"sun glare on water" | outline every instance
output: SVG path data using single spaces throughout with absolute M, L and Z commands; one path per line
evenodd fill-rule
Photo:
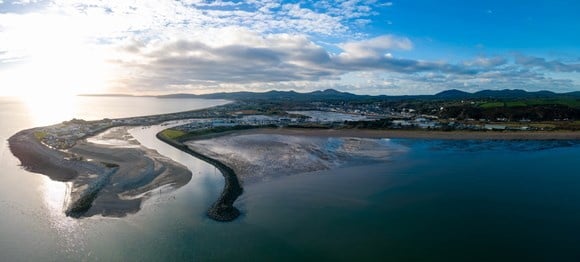
M 48 97 L 36 96 L 22 96 L 21 98 L 25 104 L 31 119 L 33 126 L 43 126 L 55 124 L 67 120 L 75 118 L 76 109 L 78 108 L 76 96 L 72 95 L 62 95 L 60 96 L 52 96 Z
M 99 46 L 93 36 L 96 32 L 91 29 L 88 18 L 67 16 L 55 14 L 29 15 L 26 19 L 15 20 L 10 24 L 2 25 L 4 30 L 3 47 L 9 51 L 14 61 L 0 69 L 0 96 L 16 96 L 21 98 L 27 106 L 33 122 L 37 125 L 43 125 L 54 124 L 74 117 L 78 101 L 75 95 L 90 93 L 101 93 L 105 91 L 109 82 L 114 80 L 116 70 L 112 64 L 107 62 L 113 55 L 112 51 Z

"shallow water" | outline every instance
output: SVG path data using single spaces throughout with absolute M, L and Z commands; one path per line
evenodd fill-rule
M 152 138 L 158 127 L 132 129 L 131 134 L 147 146 L 188 166 L 193 172 L 192 182 L 176 191 L 162 189 L 144 204 L 142 211 L 124 218 L 93 218 L 77 220 L 63 217 L 62 207 L 65 185 L 22 170 L 6 146 L 6 138 L 21 129 L 38 125 L 22 103 L 0 99 L 1 118 L 0 135 L 3 145 L 0 151 L 0 209 L 0 261 L 80 261 L 142 261 L 177 260 L 198 261 L 236 259 L 243 261 L 268 260 L 296 261 L 308 259 L 354 261 L 375 260 L 467 261 L 576 261 L 580 254 L 576 247 L 580 239 L 580 178 L 575 164 L 580 157 L 580 145 L 576 142 L 562 142 L 389 140 L 398 148 L 406 148 L 385 163 L 284 177 L 265 182 L 244 185 L 245 192 L 235 204 L 244 214 L 233 223 L 219 223 L 205 217 L 205 211 L 221 192 L 224 178 L 214 168 Z
M 323 172 L 315 175 L 289 177 L 285 179 L 249 186 L 240 202 L 247 210 L 247 219 L 263 228 L 276 229 L 274 235 L 283 236 L 286 244 L 296 248 L 290 252 L 293 258 L 314 258 L 328 260 L 359 260 L 480 261 L 573 261 L 579 253 L 575 244 L 580 239 L 578 222 L 580 218 L 580 179 L 573 164 L 580 158 L 580 147 L 555 147 L 541 151 L 513 151 L 511 143 L 486 142 L 493 144 L 488 152 L 449 150 L 434 146 L 448 141 L 425 141 L 397 140 L 410 148 L 409 152 L 391 163 Z
M 77 101 L 68 102 L 76 107 L 60 111 L 55 109 L 42 111 L 30 106 L 29 101 L 14 98 L 0 97 L 0 140 L 2 144 L 0 151 L 0 166 L 3 170 L 0 176 L 0 210 L 0 260 L 5 261 L 54 261 L 63 259 L 76 261 L 80 259 L 117 261 L 131 258 L 131 249 L 122 240 L 133 242 L 130 238 L 143 239 L 153 245 L 156 238 L 151 237 L 152 231 L 144 232 L 142 228 L 155 227 L 155 222 L 167 211 L 159 207 L 176 207 L 169 204 L 176 201 L 184 193 L 195 200 L 187 203 L 193 207 L 198 206 L 196 218 L 192 219 L 189 214 L 177 216 L 178 221 L 185 215 L 192 221 L 200 221 L 205 219 L 203 212 L 219 194 L 224 182 L 220 175 L 214 175 L 211 167 L 184 154 L 173 157 L 183 160 L 197 175 L 186 189 L 164 193 L 163 189 L 152 199 L 146 202 L 140 214 L 120 219 L 102 218 L 94 218 L 77 220 L 64 217 L 63 208 L 67 187 L 65 183 L 55 182 L 42 175 L 29 173 L 18 166 L 19 162 L 10 152 L 7 141 L 8 137 L 22 129 L 57 123 L 74 117 L 85 119 L 100 119 L 108 117 L 125 117 L 190 110 L 227 103 L 223 100 L 195 100 L 140 98 L 98 97 L 79 97 Z M 176 223 L 170 218 L 165 218 L 162 223 Z M 132 258 L 138 258 L 141 254 L 136 252 Z M 143 254 L 142 258 L 147 259 L 149 254 Z M 182 208 L 187 212 L 192 208 Z M 163 228 L 158 228 L 159 232 L 164 232 Z M 156 248 L 149 246 L 146 248 L 155 250 Z

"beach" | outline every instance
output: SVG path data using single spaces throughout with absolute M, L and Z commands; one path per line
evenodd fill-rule
M 260 128 L 207 134 L 183 141 L 172 140 L 158 134 L 157 137 L 183 151 L 212 164 L 222 172 L 226 181 L 222 195 L 208 211 L 209 217 L 219 221 L 229 221 L 238 217 L 238 211 L 232 204 L 243 191 L 240 184 L 244 184 L 270 180 L 274 178 L 315 172 L 336 170 L 359 166 L 369 166 L 389 162 L 395 157 L 406 153 L 409 149 L 400 143 L 392 143 L 391 139 L 450 140 L 511 141 L 553 140 L 560 141 L 580 139 L 580 132 L 477 132 L 455 131 L 450 132 L 436 131 L 402 130 L 319 129 L 293 128 Z
M 398 130 L 276 128 L 260 128 L 204 135 L 183 143 L 160 138 L 173 146 L 213 165 L 221 171 L 226 181 L 222 195 L 208 211 L 208 216 L 219 221 L 229 221 L 235 219 L 240 213 L 232 204 L 243 191 L 240 183 L 262 182 L 276 177 L 327 170 L 351 166 L 388 162 L 393 155 L 404 153 L 406 148 L 388 141 L 393 138 L 454 140 L 580 140 L 580 132 L 566 131 L 541 131 L 493 132 Z M 36 128 L 21 131 L 8 140 L 12 151 L 21 161 L 21 165 L 29 171 L 43 174 L 57 181 L 70 182 L 65 205 L 65 214 L 75 217 L 88 217 L 96 215 L 120 217 L 137 212 L 153 190 L 164 187 L 178 188 L 188 183 L 192 174 L 186 167 L 143 146 L 127 132 L 132 127 L 123 126 L 112 128 L 90 137 L 77 141 L 75 145 L 66 150 L 56 150 L 41 144 L 35 136 Z
M 264 128 L 262 129 L 257 129 L 238 131 L 237 134 L 270 134 L 291 135 L 308 136 L 331 137 L 348 137 L 371 138 L 397 138 L 420 139 L 455 140 L 580 140 L 580 131 L 442 131 L 420 130 L 391 130 L 351 129 L 319 129 L 297 128 Z
M 8 140 L 12 151 L 20 160 L 22 167 L 32 172 L 44 174 L 52 179 L 69 183 L 70 187 L 65 205 L 65 213 L 70 216 L 77 217 L 88 217 L 96 215 L 120 217 L 137 212 L 140 208 L 142 201 L 148 198 L 153 190 L 162 187 L 178 188 L 188 183 L 191 178 L 191 172 L 185 166 L 140 145 L 127 131 L 131 127 L 114 127 L 94 137 L 77 141 L 76 145 L 65 151 L 52 149 L 41 144 L 34 136 L 35 129 L 21 131 Z
M 386 139 L 332 136 L 308 136 L 297 134 L 288 134 L 284 132 L 276 133 L 260 130 L 231 133 L 223 136 L 200 140 L 192 140 L 185 143 L 190 149 L 216 160 L 232 168 L 239 179 L 243 182 L 254 182 L 266 180 L 276 177 L 332 169 L 342 167 L 387 162 L 394 155 L 403 153 L 407 150 L 402 146 L 393 143 Z
M 540 131 L 528 132 L 520 131 L 516 132 L 454 131 L 387 130 L 349 129 L 278 128 L 261 128 L 209 134 L 188 140 L 184 144 L 191 150 L 231 167 L 241 182 L 250 182 L 267 180 L 273 177 L 327 170 L 348 166 L 390 161 L 392 155 L 402 153 L 406 150 L 400 145 L 389 142 L 389 139 L 457 140 L 559 140 L 580 140 L 580 132 L 567 131 L 563 132 L 544 132 Z

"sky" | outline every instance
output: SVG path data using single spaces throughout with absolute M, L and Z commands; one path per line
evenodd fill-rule
M 580 1 L 497 0 L 479 1 L 443 0 L 435 1 L 413 0 L 265 1 L 141 0 L 100 0 L 92 1 L 70 0 L 0 0 L 0 95 L 53 95 L 91 93 L 154 94 L 284 90 L 304 92 L 329 88 L 359 94 L 434 94 L 451 88 L 471 92 L 487 89 L 522 89 L 530 91 L 547 90 L 558 92 L 580 91 Z

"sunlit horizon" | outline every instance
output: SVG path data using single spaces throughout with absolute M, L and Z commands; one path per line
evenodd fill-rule
M 12 58 L 13 66 L 0 72 L 0 86 L 6 87 L 0 91 L 0 95 L 6 96 L 56 98 L 87 93 L 99 93 L 105 91 L 107 87 L 107 81 L 114 80 L 115 73 L 112 64 L 105 60 L 112 55 L 109 50 L 90 43 L 86 31 L 78 21 L 66 16 L 51 14 L 34 15 L 26 19 L 25 23 L 11 24 L 5 32 L 9 40 L 1 45 L 7 45 L 16 55 Z
M 572 34 L 566 28 L 578 28 L 579 22 L 573 8 L 558 2 L 523 5 L 495 1 L 478 4 L 452 4 L 453 8 L 440 8 L 437 3 L 426 1 L 355 1 L 319 3 L 311 2 L 256 2 L 156 1 L 122 2 L 106 0 L 95 2 L 50 0 L 46 1 L 0 1 L 0 96 L 32 96 L 47 97 L 78 94 L 133 94 L 160 95 L 172 93 L 202 94 L 219 92 L 285 90 L 301 92 L 330 89 L 359 94 L 380 95 L 403 95 L 432 94 L 451 89 L 473 92 L 482 90 L 521 89 L 529 91 L 549 90 L 555 92 L 580 91 L 579 37 Z

